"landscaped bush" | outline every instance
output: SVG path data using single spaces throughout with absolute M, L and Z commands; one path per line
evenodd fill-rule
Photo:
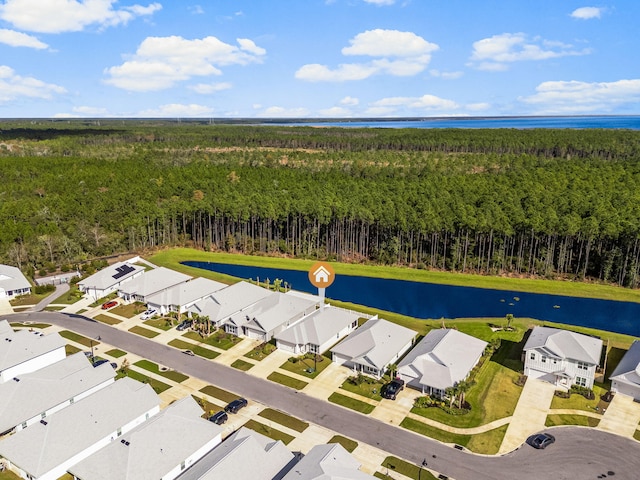
M 55 286 L 51 284 L 48 284 L 44 285 L 39 285 L 34 288 L 34 293 L 37 294 L 41 294 L 54 291 L 55 290 Z
M 298 362 L 298 358 L 296 357 L 291 357 L 287 360 L 290 362 L 294 364 L 296 364 Z
M 456 406 L 450 406 L 448 401 L 437 398 L 433 398 L 429 396 L 422 396 L 424 397 L 419 397 L 414 400 L 414 407 L 419 408 L 427 408 L 436 407 L 441 409 L 448 414 L 453 415 L 463 415 L 468 414 L 471 410 L 471 405 L 466 401 L 462 403 L 461 409 Z
M 594 393 L 591 389 L 577 385 L 572 385 L 570 390 L 572 394 L 575 393 L 575 394 L 579 394 L 586 398 L 586 399 L 591 400 L 595 399 L 595 395 Z

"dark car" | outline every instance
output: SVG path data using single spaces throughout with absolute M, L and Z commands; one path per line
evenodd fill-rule
M 399 378 L 395 378 L 390 382 L 382 387 L 381 392 L 381 396 L 386 399 L 395 400 L 398 393 L 404 389 L 404 381 Z
M 247 406 L 248 403 L 246 399 L 242 398 L 239 398 L 229 403 L 224 409 L 225 412 L 234 414 L 236 413 L 241 409 Z
M 210 417 L 209 420 L 210 421 L 218 425 L 222 425 L 223 424 L 228 420 L 228 416 L 226 412 L 224 411 L 219 411 Z
M 94 367 L 96 367 L 106 363 L 109 363 L 109 361 L 105 359 L 102 359 L 95 361 L 93 364 Z
M 186 320 L 182 322 L 177 326 L 177 330 L 180 331 L 186 330 L 187 328 L 191 327 L 191 321 L 187 320 Z
M 114 307 L 118 305 L 118 302 L 114 300 L 113 301 L 109 301 L 103 304 L 102 307 L 103 310 L 106 310 L 110 308 Z
M 537 449 L 544 449 L 555 442 L 555 438 L 553 435 L 546 433 L 540 433 L 542 434 L 537 434 L 529 438 L 529 442 L 531 446 Z

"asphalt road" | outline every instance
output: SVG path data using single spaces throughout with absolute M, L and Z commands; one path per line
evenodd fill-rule
M 640 444 L 632 440 L 590 428 L 569 427 L 553 429 L 557 442 L 545 450 L 536 450 L 526 445 L 513 452 L 499 457 L 477 455 L 457 450 L 428 438 L 318 399 L 269 381 L 256 378 L 238 370 L 197 357 L 188 356 L 177 350 L 136 335 L 116 329 L 83 316 L 48 312 L 14 314 L 3 317 L 10 321 L 40 321 L 54 324 L 92 338 L 100 336 L 102 341 L 261 403 L 355 439 L 420 465 L 425 459 L 430 468 L 457 480 L 495 480 L 562 479 L 573 480 L 610 478 L 634 480 L 640 478 Z

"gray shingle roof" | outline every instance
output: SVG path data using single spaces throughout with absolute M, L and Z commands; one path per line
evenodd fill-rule
M 341 356 L 347 357 L 360 364 L 367 364 L 378 369 L 383 369 L 401 349 L 416 336 L 417 332 L 383 319 L 370 319 L 348 336 L 330 351 Z
M 273 291 L 273 295 L 263 299 L 257 302 L 251 306 L 231 316 L 232 323 L 239 325 L 247 325 L 253 328 L 266 333 L 270 332 L 290 320 L 296 320 L 302 318 L 303 313 L 315 304 L 313 300 L 283 293 Z
M 211 321 L 218 322 L 224 321 L 232 315 L 266 298 L 276 295 L 276 293 L 244 281 L 242 281 L 215 292 L 211 295 L 193 305 L 189 310 L 190 312 L 208 316 Z
M 2 371 L 65 346 L 66 342 L 58 333 L 51 333 L 40 337 L 40 332 L 30 332 L 26 329 L 17 331 L 13 331 L 11 327 L 7 328 L 8 322 L 0 320 L 0 324 L 7 323 L 2 329 L 2 334 L 0 337 L 0 371 Z
M 148 296 L 165 289 L 187 281 L 193 278 L 188 275 L 168 269 L 164 267 L 159 267 L 148 271 L 126 283 L 120 287 L 121 291 L 127 294 L 132 295 Z
M 322 310 L 317 310 L 302 320 L 276 335 L 275 339 L 293 344 L 304 345 L 308 344 L 321 345 L 333 338 L 335 339 L 337 333 L 350 325 L 361 317 L 356 313 L 347 311 L 339 308 L 326 307 Z
M 97 386 L 113 380 L 116 374 L 115 370 L 107 363 L 94 368 L 82 352 L 79 352 L 51 365 L 34 372 L 18 376 L 19 381 L 10 381 L 0 384 L 0 432 L 6 431 L 52 408 Z
M 17 267 L 1 264 L 0 265 L 0 289 L 7 291 L 13 291 L 31 287 L 31 284 Z
M 529 338 L 525 344 L 524 351 L 535 349 L 542 350 L 549 356 L 564 359 L 570 359 L 596 365 L 599 365 L 602 348 L 602 341 L 601 339 L 565 330 L 547 327 L 535 327 L 532 331 Z
M 443 390 L 466 378 L 470 371 L 474 366 L 488 344 L 479 339 L 452 329 L 434 329 L 429 332 L 405 357 L 398 365 L 398 373 L 402 376 L 407 376 L 419 379 L 420 384 Z
M 307 455 L 298 462 L 285 476 L 282 480 L 372 480 L 376 478 L 359 470 L 361 464 L 339 444 L 334 444 L 318 445 L 312 448 Z
M 640 388 L 640 341 L 636 340 L 625 354 L 618 365 L 615 369 L 610 377 L 611 380 L 616 380 Z
M 147 298 L 147 302 L 157 305 L 175 305 L 182 306 L 198 300 L 226 287 L 226 285 L 222 283 L 200 277 L 198 277 L 189 281 L 175 285 L 155 294 L 151 295 Z
M 45 419 L 46 424 L 37 423 L 0 441 L 0 454 L 7 459 L 36 478 L 43 475 L 104 438 L 148 411 L 159 405 L 159 398 L 148 384 L 144 384 L 128 378 L 123 378 Z
M 200 449 L 212 443 L 215 438 L 221 435 L 223 428 L 201 417 L 203 411 L 190 395 L 170 405 L 159 413 L 69 469 L 70 473 L 83 480 L 155 480 L 163 477 Z M 122 443 L 122 439 L 130 444 Z M 216 446 L 217 441 L 210 446 Z
M 78 285 L 88 288 L 94 288 L 102 290 L 112 287 L 123 281 L 132 277 L 140 273 L 144 268 L 136 265 L 132 265 L 127 262 L 117 262 L 78 282 Z M 123 268 L 126 268 L 127 273 L 123 274 L 118 273 L 119 269 Z

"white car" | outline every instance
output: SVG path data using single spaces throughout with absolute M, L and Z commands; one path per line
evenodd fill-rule
M 149 319 L 153 317 L 158 313 L 156 309 L 148 309 L 142 314 L 140 318 L 143 320 L 145 320 Z

